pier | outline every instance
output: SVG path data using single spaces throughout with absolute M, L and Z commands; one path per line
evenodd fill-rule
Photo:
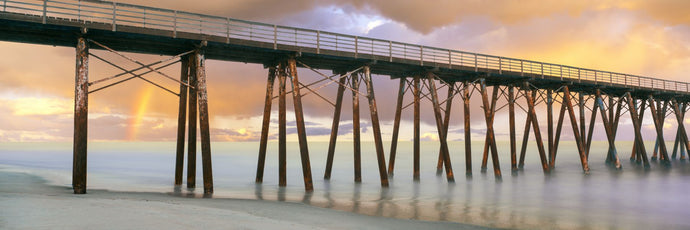
M 329 180 L 335 155 L 340 117 L 343 112 L 353 112 L 354 182 L 361 182 L 361 175 L 360 109 L 369 113 L 381 187 L 389 187 L 389 178 L 395 176 L 397 145 L 402 112 L 413 113 L 413 164 L 396 167 L 413 167 L 412 180 L 420 179 L 420 103 L 431 103 L 440 146 L 436 168 L 451 184 L 455 179 L 452 163 L 464 162 L 465 176 L 473 175 L 472 157 L 481 157 L 480 173 L 488 171 L 490 162 L 494 177 L 500 179 L 504 173 L 500 167 L 500 154 L 497 149 L 494 119 L 497 112 L 509 110 L 510 172 L 515 174 L 524 166 L 527 144 L 535 139 L 542 170 L 546 175 L 556 167 L 561 133 L 573 132 L 583 173 L 589 173 L 589 156 L 593 133 L 598 119 L 603 125 L 609 147 L 604 161 L 619 170 L 624 156 L 646 167 L 655 160 L 670 167 L 670 161 L 677 158 L 684 160 L 690 145 L 683 122 L 690 100 L 690 83 L 497 56 L 322 31 L 275 25 L 181 11 L 95 0 L 36 0 L 32 1 L 0 0 L 0 40 L 5 41 L 68 47 L 74 47 L 76 52 L 73 163 L 73 189 L 76 194 L 86 193 L 88 95 L 133 79 L 139 79 L 179 97 L 179 110 L 174 184 L 182 186 L 185 154 L 187 158 L 187 187 L 195 188 L 197 134 L 200 138 L 204 193 L 213 193 L 212 160 L 207 85 L 205 60 L 216 60 L 260 64 L 265 67 L 267 75 L 254 77 L 267 78 L 264 111 L 255 182 L 263 182 L 269 127 L 274 101 L 278 101 L 279 186 L 286 186 L 286 135 L 287 107 L 293 105 L 305 190 L 313 190 L 311 163 L 326 164 L 324 178 Z M 333 119 L 326 162 L 310 162 L 302 99 L 306 94 L 314 94 L 333 106 Z M 463 106 L 465 149 L 449 149 L 447 137 L 453 102 Z M 378 96 L 397 97 L 395 111 L 378 111 L 372 77 L 389 77 L 391 84 L 398 84 L 398 92 L 378 92 Z M 630 151 L 617 149 L 615 143 L 621 117 L 630 117 L 635 135 L 634 147 Z M 118 68 L 122 73 L 100 79 L 89 79 L 89 61 L 94 59 Z M 471 149 L 471 119 L 484 119 L 487 127 L 483 150 Z M 656 133 L 654 153 L 647 153 L 642 136 L 642 122 L 644 118 L 653 120 Z M 679 121 L 673 148 L 669 149 L 663 134 L 664 123 L 669 119 Z M 382 136 L 379 116 L 383 113 L 395 113 L 392 137 Z M 139 66 L 133 69 L 123 68 L 121 63 L 90 53 L 93 49 L 107 51 Z M 170 89 L 148 79 L 146 75 L 159 75 L 179 84 L 179 89 Z M 166 56 L 159 61 L 144 63 L 125 53 L 140 53 Z M 297 68 L 307 69 L 322 77 L 314 82 L 300 81 Z M 321 95 L 317 90 L 328 85 L 338 86 L 335 102 Z M 516 111 L 527 114 L 523 133 L 516 133 Z M 160 70 L 177 63 L 181 65 L 180 76 L 170 76 Z M 352 101 L 352 110 L 343 111 L 342 104 L 347 95 Z M 483 110 L 483 118 L 469 117 L 472 109 Z M 537 113 L 536 105 L 546 105 L 546 114 Z M 406 104 L 402 97 L 412 93 L 413 101 Z M 481 104 L 470 104 L 472 96 L 481 98 Z M 385 147 L 383 141 L 389 137 L 392 145 Z M 287 106 L 286 99 L 290 94 L 293 104 Z M 360 98 L 366 102 L 364 108 L 360 108 Z M 652 117 L 643 117 L 648 109 Z M 445 99 L 439 95 L 447 91 Z M 278 95 L 272 94 L 278 86 Z

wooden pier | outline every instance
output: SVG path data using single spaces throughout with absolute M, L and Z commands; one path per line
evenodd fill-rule
M 564 123 L 568 120 L 575 140 L 583 173 L 589 173 L 590 147 L 597 118 L 603 124 L 608 144 L 605 161 L 614 168 L 621 169 L 621 160 L 615 143 L 620 118 L 629 115 L 636 136 L 630 159 L 649 168 L 650 159 L 645 149 L 641 128 L 645 110 L 649 109 L 656 130 L 656 146 L 651 158 L 668 166 L 678 155 L 682 161 L 690 145 L 683 122 L 690 100 L 690 83 L 681 82 L 525 60 L 466 52 L 335 33 L 274 25 L 179 11 L 102 1 L 84 0 L 48 0 L 30 1 L 0 0 L 0 40 L 57 46 L 76 47 L 73 183 L 74 193 L 86 193 L 88 98 L 90 94 L 132 79 L 140 79 L 179 97 L 179 110 L 174 185 L 182 185 L 186 142 L 187 146 L 187 187 L 195 188 L 197 134 L 200 138 L 204 193 L 213 193 L 210 131 L 207 87 L 205 59 L 263 64 L 268 72 L 265 103 L 255 183 L 263 182 L 270 118 L 274 99 L 278 99 L 279 186 L 286 186 L 286 96 L 292 95 L 305 190 L 313 190 L 312 173 L 301 97 L 308 93 L 319 95 L 315 89 L 330 84 L 338 85 L 335 103 L 330 102 L 334 109 L 333 120 L 324 178 L 330 179 L 335 156 L 339 124 L 345 92 L 351 93 L 353 118 L 354 182 L 361 182 L 361 175 L 360 109 L 369 111 L 381 186 L 386 187 L 394 175 L 402 113 L 411 105 L 413 116 L 413 180 L 420 179 L 420 103 L 431 102 L 440 146 L 436 168 L 451 183 L 455 180 L 452 163 L 464 159 L 466 176 L 473 175 L 470 109 L 483 110 L 486 129 L 484 150 L 475 150 L 475 158 L 481 153 L 480 172 L 487 171 L 490 158 L 494 177 L 502 178 L 494 124 L 495 114 L 507 108 L 509 115 L 509 125 L 511 173 L 515 173 L 525 165 L 526 146 L 532 138 L 536 144 L 543 173 L 548 174 L 555 168 Z M 395 111 L 378 111 L 372 78 L 388 76 L 398 87 Z M 447 136 L 453 103 L 463 103 L 465 150 L 449 149 Z M 120 74 L 97 80 L 89 79 L 89 61 L 92 57 L 122 70 Z M 664 123 L 669 117 L 679 123 L 672 153 L 668 151 L 663 133 Z M 127 69 L 116 63 L 91 53 L 93 49 L 108 51 L 140 66 L 134 69 Z M 382 137 L 379 113 L 394 113 L 392 137 Z M 146 64 L 127 56 L 123 51 L 169 56 L 162 60 Z M 179 83 L 179 90 L 168 89 L 146 78 L 145 74 L 157 74 Z M 314 83 L 301 82 L 296 71 L 300 67 L 316 72 L 322 78 Z M 527 115 L 520 144 L 516 126 L 516 107 Z M 177 63 L 181 64 L 180 77 L 169 76 L 159 70 Z M 470 105 L 472 95 L 481 97 L 481 104 Z M 538 114 L 536 107 L 541 104 L 546 105 L 546 114 Z M 405 104 L 404 95 L 412 93 L 412 103 Z M 392 141 L 387 153 L 384 148 L 383 139 Z M 360 99 L 366 99 L 368 108 L 360 108 Z M 447 90 L 446 99 L 439 96 L 439 90 Z M 544 118 L 547 124 L 545 132 L 539 124 Z M 279 95 L 273 95 L 276 79 Z M 554 106 L 560 107 L 555 121 Z

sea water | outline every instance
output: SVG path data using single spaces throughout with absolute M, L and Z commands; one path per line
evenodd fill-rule
M 561 142 L 555 170 L 549 175 L 543 174 L 537 149 L 531 142 L 527 150 L 525 168 L 512 176 L 510 169 L 510 147 L 506 141 L 497 144 L 503 177 L 499 180 L 494 177 L 490 155 L 486 173 L 480 172 L 484 143 L 472 142 L 472 177 L 465 176 L 464 142 L 449 142 L 455 183 L 448 183 L 444 173 L 437 175 L 438 143 L 421 142 L 421 177 L 419 181 L 412 180 L 412 142 L 399 142 L 394 175 L 388 188 L 381 188 L 374 143 L 362 143 L 362 183 L 354 183 L 354 166 L 352 142 L 340 142 L 337 146 L 331 180 L 323 180 L 328 143 L 312 142 L 309 146 L 314 192 L 306 193 L 304 188 L 298 142 L 288 142 L 287 181 L 289 186 L 282 188 L 278 186 L 277 142 L 269 142 L 263 184 L 255 184 L 258 143 L 212 143 L 215 198 L 259 199 L 286 202 L 299 202 L 314 206 L 384 217 L 433 221 L 450 221 L 499 228 L 540 229 L 690 229 L 690 162 L 675 160 L 670 168 L 652 161 L 650 170 L 628 160 L 633 143 L 621 141 L 616 143 L 623 168 L 619 171 L 604 164 L 608 144 L 604 142 L 593 142 L 589 159 L 590 173 L 584 175 L 575 143 Z M 156 192 L 170 194 L 181 193 L 174 188 L 175 143 L 154 143 L 108 142 L 104 143 L 89 143 L 88 164 L 88 189 L 103 189 L 117 191 Z M 26 171 L 44 177 L 53 184 L 67 187 L 71 186 L 72 153 L 71 143 L 0 143 L 0 170 Z M 203 193 L 200 154 L 197 158 L 197 190 L 181 190 L 188 195 Z M 650 157 L 653 143 L 646 143 Z M 387 152 L 391 143 L 383 143 Z M 386 152 L 386 163 L 390 155 Z

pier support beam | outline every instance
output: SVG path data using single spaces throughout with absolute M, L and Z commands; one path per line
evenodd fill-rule
M 492 97 L 492 102 L 490 106 L 489 101 L 487 94 L 485 79 L 480 79 L 480 85 L 482 97 L 483 106 L 485 115 L 485 121 L 487 129 L 487 136 L 486 140 L 491 150 L 491 155 L 492 159 L 495 178 L 500 179 L 502 176 L 498 157 L 498 153 L 495 142 L 495 136 L 494 132 L 493 125 L 495 110 L 494 106 L 497 98 L 498 89 L 494 87 Z M 484 156 L 483 162 L 487 161 L 486 160 L 486 153 Z M 486 170 L 484 164 L 482 170 Z
M 300 149 L 300 154 L 304 179 L 305 191 L 313 191 L 313 188 L 308 148 L 307 144 L 306 129 L 304 123 L 304 118 L 300 90 L 300 86 L 297 71 L 296 64 L 296 60 L 293 58 L 289 58 L 287 62 L 290 74 L 292 81 L 292 91 L 294 108 L 298 138 Z
M 463 84 L 464 88 L 463 89 L 463 96 L 462 96 L 464 108 L 463 107 L 464 115 L 464 138 L 465 150 L 466 172 L 466 176 L 472 176 L 472 171 L 471 148 L 471 136 L 470 117 L 470 101 L 469 84 L 466 80 Z
M 607 118 L 601 93 L 600 89 L 596 89 L 595 96 L 595 106 L 592 112 L 593 112 L 593 115 L 598 107 L 601 112 L 601 117 L 604 124 L 606 134 L 609 146 L 609 150 L 611 150 L 611 156 L 615 166 L 617 169 L 621 169 L 621 165 L 617 153 L 615 145 L 615 134 L 612 127 L 611 120 Z M 609 106 L 613 106 L 610 103 Z
M 394 171 L 395 161 L 397 150 L 397 146 L 398 138 L 400 123 L 402 109 L 404 96 L 405 92 L 405 78 L 400 77 L 400 80 L 398 92 L 394 122 L 391 144 L 389 159 L 388 176 L 393 178 Z
M 290 77 L 291 81 L 289 82 L 292 88 L 292 92 L 296 125 L 303 175 L 305 190 L 312 191 L 313 187 L 310 163 L 306 135 L 306 129 L 304 123 L 304 118 L 301 101 L 300 84 L 297 72 L 296 61 L 293 57 L 276 64 L 269 68 L 269 78 L 267 84 L 267 88 L 266 103 L 264 113 L 264 125 L 262 128 L 262 138 L 268 135 L 268 127 L 267 123 L 270 123 L 270 102 L 273 98 L 272 94 L 273 82 L 277 74 L 279 84 L 278 107 L 279 112 L 278 123 L 278 142 L 279 186 L 284 188 L 287 184 L 287 171 L 286 126 L 286 101 L 287 91 L 286 93 L 287 78 Z M 259 161 L 257 169 L 257 177 L 256 182 L 261 184 L 264 169 L 262 159 L 265 158 L 266 146 L 260 146 Z M 265 141 L 262 141 L 261 145 L 265 145 Z
M 637 161 L 639 162 L 641 157 L 644 162 L 644 168 L 649 168 L 650 167 L 641 133 L 641 124 L 644 113 L 645 105 L 646 104 L 645 100 L 641 100 L 640 112 L 638 116 L 635 100 L 632 97 L 629 92 L 625 94 L 626 100 L 628 104 L 629 110 L 633 124 L 635 135 L 635 143 L 633 146 L 633 151 L 634 151 L 633 155 L 637 155 Z M 631 160 L 633 159 L 631 156 Z
M 556 168 L 555 167 L 555 163 L 557 155 L 559 143 L 560 143 L 560 138 L 562 130 L 563 122 L 566 110 L 566 105 L 564 101 L 563 100 L 564 97 L 562 97 L 561 106 L 559 113 L 554 141 L 553 149 L 549 151 L 550 156 L 551 160 L 549 163 L 549 167 L 552 169 Z
M 578 101 L 579 115 L 580 123 L 579 121 L 580 127 L 579 129 L 580 133 L 580 137 L 582 138 L 582 142 L 585 147 L 585 155 L 588 157 L 589 154 L 587 148 L 586 150 L 587 142 L 585 119 L 585 103 L 584 94 L 580 91 L 578 94 Z
M 278 74 L 279 82 L 279 128 L 279 133 L 278 137 L 279 141 L 279 149 L 278 153 L 279 157 L 279 186 L 284 188 L 287 184 L 286 173 L 287 168 L 286 165 L 287 160 L 286 137 L 286 93 L 287 75 L 286 66 L 285 62 L 278 65 L 279 70 Z
M 657 134 L 657 141 L 659 145 L 659 149 L 661 157 L 661 162 L 669 167 L 670 163 L 668 156 L 666 145 L 663 134 L 663 120 L 665 117 L 665 113 L 666 105 L 662 108 L 658 108 L 661 110 L 657 110 L 657 106 L 653 105 L 655 100 L 651 94 L 648 98 L 651 112 L 652 116 L 655 126 Z
M 549 173 L 550 169 L 548 165 L 547 158 L 544 147 L 541 134 L 537 116 L 536 117 L 535 104 L 535 100 L 533 96 L 529 92 L 525 92 L 525 95 L 529 109 L 527 110 L 530 115 L 531 123 L 533 127 L 536 141 L 543 170 L 544 173 Z M 525 81 L 524 86 L 526 89 L 529 88 L 529 84 Z
M 203 49 L 198 49 L 195 55 L 195 59 L 197 68 L 195 73 L 197 78 L 196 88 L 197 88 L 199 116 L 200 134 L 203 178 L 204 188 L 204 193 L 209 194 L 213 193 L 213 187 L 212 164 L 211 158 L 210 135 L 210 130 L 208 108 L 208 99 L 206 79 L 205 68 L 205 58 Z
M 332 168 L 334 158 L 335 148 L 337 140 L 339 125 L 340 118 L 341 116 L 342 104 L 347 77 L 342 74 L 339 79 L 339 83 L 338 90 L 336 96 L 336 102 L 335 106 L 331 131 L 331 135 L 329 141 L 329 146 L 327 154 L 327 158 L 326 169 L 324 175 L 324 179 L 328 180 L 331 178 Z
M 448 182 L 454 182 L 454 176 L 451 164 L 448 145 L 445 133 L 443 131 L 443 124 L 440 106 L 438 98 L 438 94 L 436 88 L 434 80 L 434 76 L 432 73 L 428 73 L 427 78 L 429 82 L 429 88 L 434 111 L 437 128 L 440 144 L 441 142 L 441 149 L 443 153 L 443 158 L 446 175 Z
M 73 159 L 73 172 L 72 183 L 74 194 L 85 194 L 87 181 L 87 148 L 88 114 L 88 79 L 89 49 L 87 41 L 84 37 L 79 37 L 77 42 L 76 51 L 75 96 L 74 119 Z
M 554 143 L 553 111 L 553 90 L 551 89 L 547 89 L 546 92 L 547 117 L 547 127 L 548 155 L 549 153 L 548 158 L 549 166 L 553 159 L 553 155 L 550 153 L 553 151 Z
M 354 165 L 354 182 L 361 182 L 361 159 L 360 122 L 359 97 L 359 74 L 352 74 L 351 78 L 351 82 L 353 90 L 352 95 L 352 107 L 353 117 L 353 143 Z
M 446 105 L 445 110 L 443 125 L 444 130 L 442 131 L 444 132 L 446 137 L 448 136 L 448 131 L 451 113 L 452 106 L 452 102 L 455 94 L 455 83 L 450 82 L 446 85 L 448 85 L 447 100 L 446 98 L 445 105 Z M 439 149 L 439 155 L 437 163 L 437 174 L 441 173 L 443 169 L 443 154 L 442 149 Z
M 654 99 L 656 103 L 657 112 L 656 115 L 659 119 L 660 125 L 663 128 L 665 121 L 665 117 L 667 110 L 668 106 L 668 102 L 664 101 L 662 106 L 662 102 L 663 101 Z M 655 139 L 655 145 L 651 159 L 652 161 L 656 161 L 658 157 L 658 155 L 660 148 L 659 143 L 659 139 Z M 662 161 L 663 159 L 663 155 L 661 159 Z
M 571 95 L 568 86 L 563 86 L 564 99 L 563 100 L 566 105 L 569 114 L 574 135 L 578 149 L 581 160 L 581 162 L 584 173 L 589 173 L 589 168 L 586 153 L 585 146 L 583 142 L 583 138 L 579 132 L 576 118 L 572 103 Z
M 326 170 L 323 178 L 330 179 L 334 157 L 335 148 L 344 91 L 347 87 L 352 93 L 353 105 L 353 130 L 354 164 L 354 179 L 356 183 L 361 183 L 361 167 L 360 118 L 359 95 L 365 96 L 368 99 L 377 158 L 382 187 L 388 187 L 388 173 L 386 169 L 385 155 L 383 151 L 383 146 L 378 115 L 373 86 L 370 74 L 370 66 L 363 66 L 345 74 L 340 74 L 340 78 L 338 82 L 339 86 L 335 104 L 330 103 L 335 106 L 334 118 L 332 126 Z M 360 92 L 360 87 L 362 81 L 365 82 L 367 94 Z M 332 78 L 325 75 L 318 73 L 326 78 Z M 402 85 L 405 79 L 401 79 Z M 397 135 L 393 142 L 397 141 Z M 394 156 L 392 156 L 391 160 L 394 160 Z M 397 109 L 401 109 L 399 105 Z M 311 68 L 305 65 L 305 67 Z M 401 85 L 401 91 L 403 86 Z
M 187 137 L 188 143 L 187 178 L 187 188 L 195 188 L 196 184 L 196 162 L 197 126 L 198 122 L 197 115 L 198 108 L 197 110 L 198 93 L 197 88 L 189 88 L 188 103 L 188 133 Z M 198 67 L 196 63 L 197 55 L 192 55 L 189 61 L 190 72 L 189 77 L 189 83 L 192 87 L 197 85 L 197 76 L 196 72 Z
M 523 137 L 520 156 L 518 166 L 519 170 L 524 168 L 524 164 L 526 152 L 527 144 L 528 142 L 531 125 L 532 118 L 531 117 L 531 113 L 527 112 L 527 117 L 525 123 Z M 530 89 L 525 89 L 524 95 L 531 93 L 532 98 L 536 97 L 536 91 L 528 90 Z
M 612 135 L 615 142 L 615 137 L 616 137 L 619 120 L 622 107 L 622 99 L 624 98 L 620 97 L 617 101 L 615 100 L 614 100 L 613 96 L 609 95 L 608 97 L 609 101 L 609 122 L 611 123 L 612 131 Z M 614 160 L 614 150 L 610 147 L 609 147 L 607 156 L 606 161 L 607 164 L 611 164 Z M 616 106 L 615 113 L 613 107 L 613 106 L 615 102 Z
M 268 67 L 269 71 L 267 82 L 265 102 L 263 114 L 262 129 L 260 139 L 259 154 L 257 168 L 255 183 L 262 183 L 265 165 L 266 152 L 267 150 L 268 134 L 270 123 L 270 119 L 274 88 L 274 84 L 277 70 L 274 66 Z
M 686 103 L 679 104 L 674 98 L 672 102 L 674 113 L 678 122 L 678 133 L 676 138 L 677 142 L 680 146 L 681 155 L 680 159 L 683 160 L 685 159 L 685 150 L 690 149 L 690 143 L 688 142 L 687 133 L 684 124 L 685 109 Z M 675 148 L 673 154 L 672 159 L 675 159 L 676 154 Z
M 492 93 L 491 102 L 489 103 L 490 109 L 484 108 L 485 114 L 485 119 L 487 123 L 487 133 L 485 137 L 485 141 L 484 146 L 481 167 L 481 172 L 486 172 L 487 168 L 487 163 L 489 151 L 491 145 L 495 145 L 495 136 L 490 135 L 488 131 L 488 122 L 490 122 L 493 128 L 493 119 L 495 114 L 495 110 L 496 104 L 498 97 L 498 91 L 500 90 L 499 86 L 493 86 Z M 482 95 L 484 96 L 486 88 L 485 82 L 482 89 Z M 493 150 L 492 152 L 492 160 L 499 160 L 493 157 Z M 487 111 L 490 111 L 490 116 L 488 115 Z
M 180 84 L 179 102 L 178 119 L 177 141 L 176 146 L 176 152 L 175 175 L 174 184 L 177 186 L 182 184 L 183 177 L 185 137 L 186 126 L 187 92 L 187 86 L 184 84 Z M 180 81 L 184 83 L 188 83 L 189 73 L 189 55 L 181 56 L 181 62 L 180 60 L 181 68 Z
M 588 160 L 591 147 L 591 144 L 593 136 L 594 127 L 596 120 L 596 116 L 598 112 L 598 108 L 600 107 L 599 102 L 598 104 L 595 97 L 591 111 L 590 116 L 590 121 L 587 134 L 586 144 L 586 153 Z M 601 115 L 604 115 L 603 111 Z M 600 106 L 603 106 L 603 102 L 602 105 Z
M 419 180 L 420 160 L 420 90 L 420 76 L 416 75 L 413 81 L 413 116 L 414 114 L 413 121 L 413 180 Z
M 516 141 L 515 118 L 515 97 L 514 86 L 512 84 L 508 88 L 508 95 L 509 117 L 509 127 L 510 143 L 511 173 L 516 174 L 518 170 L 517 164 L 516 151 Z
M 389 185 L 387 176 L 385 159 L 380 127 L 377 107 L 374 92 L 373 83 L 371 77 L 370 67 L 366 65 L 363 69 L 364 78 L 367 88 L 367 98 L 369 102 L 372 126 L 376 151 L 381 184 L 382 187 L 388 187 Z

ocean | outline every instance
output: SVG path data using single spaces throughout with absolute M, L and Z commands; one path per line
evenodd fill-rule
M 336 150 L 332 178 L 328 181 L 323 179 L 328 143 L 312 142 L 309 147 L 314 185 L 313 193 L 304 193 L 298 142 L 288 142 L 287 187 L 278 187 L 278 159 L 276 142 L 269 143 L 263 184 L 254 184 L 259 143 L 253 142 L 212 143 L 214 186 L 214 198 L 252 199 L 304 203 L 309 205 L 375 216 L 433 221 L 450 221 L 497 228 L 536 229 L 690 229 L 690 197 L 690 162 L 675 160 L 669 169 L 652 160 L 650 170 L 628 160 L 633 142 L 618 141 L 616 145 L 621 156 L 622 170 L 612 169 L 604 163 L 607 146 L 607 142 L 593 142 L 589 159 L 591 171 L 587 176 L 583 173 L 574 142 L 565 141 L 560 144 L 555 170 L 547 176 L 542 171 L 534 143 L 529 144 L 524 169 L 511 176 L 508 142 L 497 142 L 503 175 L 502 180 L 495 180 L 490 159 L 486 173 L 480 173 L 483 142 L 473 142 L 473 177 L 465 177 L 464 142 L 449 142 L 456 183 L 447 183 L 444 174 L 436 175 L 438 143 L 421 142 L 421 179 L 416 183 L 412 178 L 412 142 L 400 142 L 396 161 L 395 176 L 390 179 L 390 188 L 381 188 L 373 142 L 362 142 L 362 183 L 354 183 L 352 142 L 339 142 Z M 200 197 L 203 192 L 200 156 L 198 156 L 197 189 L 174 189 L 175 142 L 104 142 L 89 143 L 88 168 L 88 188 L 121 191 L 157 192 L 169 194 L 182 193 Z M 0 170 L 26 172 L 43 177 L 52 185 L 71 187 L 72 143 L 0 143 Z M 647 142 L 646 146 L 651 157 L 653 142 Z M 391 143 L 383 143 L 387 152 Z

